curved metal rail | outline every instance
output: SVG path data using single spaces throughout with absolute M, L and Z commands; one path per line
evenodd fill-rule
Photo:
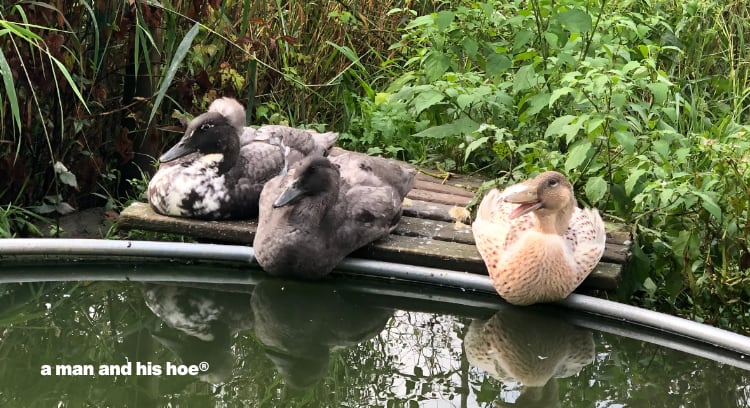
M 114 257 L 150 258 L 181 261 L 200 260 L 235 262 L 255 268 L 253 248 L 244 246 L 207 244 L 137 241 L 74 239 L 0 239 L 0 261 L 39 259 L 84 259 L 92 257 L 103 260 Z M 736 333 L 673 316 L 607 300 L 573 293 L 566 299 L 555 303 L 563 307 L 627 323 L 636 324 L 750 356 L 750 338 Z M 488 276 L 448 270 L 362 259 L 347 258 L 337 267 L 338 271 L 356 275 L 362 275 L 491 293 L 495 291 Z M 251 283 L 253 279 L 214 275 L 203 279 L 199 276 L 176 279 L 176 273 L 152 274 L 138 278 L 130 271 L 98 276 L 93 279 L 112 280 L 170 280 L 221 283 Z M 0 271 L 0 281 L 80 280 L 85 278 L 74 273 L 65 276 L 69 279 L 61 279 L 61 275 L 53 270 L 48 274 L 32 274 L 14 273 L 10 277 Z

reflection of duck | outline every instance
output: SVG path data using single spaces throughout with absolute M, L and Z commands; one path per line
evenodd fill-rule
M 597 209 L 578 209 L 571 184 L 562 174 L 555 172 L 544 172 L 531 180 L 508 187 L 504 191 L 492 190 L 482 201 L 472 227 L 477 247 L 485 263 L 496 290 L 508 302 L 521 305 L 559 300 L 568 296 L 596 266 L 604 251 L 606 236 L 604 224 Z
M 307 155 L 322 155 L 327 153 L 339 136 L 335 133 L 321 133 L 280 126 L 271 126 L 255 129 L 244 126 L 245 110 L 236 100 L 229 98 L 219 98 L 210 105 L 208 111 L 194 118 L 189 124 L 181 140 L 160 157 L 160 168 L 150 181 L 148 191 L 149 202 L 156 211 L 165 215 L 210 219 L 248 218 L 256 216 L 258 198 L 264 184 L 273 177 L 285 171 L 288 165 Z
M 352 153 L 345 153 L 330 159 L 318 156 L 306 158 L 288 173 L 270 180 L 261 194 L 258 230 L 254 240 L 255 255 L 259 264 L 270 274 L 314 278 L 327 274 L 349 253 L 371 242 L 386 236 L 396 227 L 401 215 L 403 198 L 413 186 L 415 171 L 404 167 L 394 161 Z
M 153 335 L 160 343 L 174 352 L 184 364 L 196 364 L 207 361 L 211 370 L 201 375 L 204 380 L 213 383 L 220 383 L 230 376 L 236 360 L 231 352 L 232 337 L 235 333 L 253 328 L 253 319 L 250 310 L 250 295 L 245 293 L 233 293 L 203 289 L 146 283 L 143 288 L 145 304 L 168 326 L 175 330 L 161 330 Z
M 352 346 L 375 336 L 383 329 L 391 314 L 389 310 L 380 309 L 351 302 L 345 299 L 339 289 L 310 282 L 267 280 L 257 285 L 253 291 L 251 303 L 255 324 L 256 338 L 267 347 L 265 352 L 289 385 L 296 388 L 301 388 L 314 384 L 325 374 L 328 367 L 330 351 L 333 347 Z
M 584 366 L 593 363 L 595 348 L 592 333 L 563 321 L 559 318 L 526 308 L 507 307 L 498 311 L 493 317 L 486 321 L 476 320 L 472 322 L 464 339 L 464 347 L 469 363 L 501 381 L 513 381 L 523 384 L 522 396 L 525 400 L 550 401 L 557 401 L 557 384 L 550 379 L 567 377 L 577 374 Z

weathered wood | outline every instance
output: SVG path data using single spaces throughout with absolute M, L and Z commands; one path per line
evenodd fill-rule
M 137 229 L 142 230 L 187 235 L 199 239 L 226 243 L 247 244 L 251 245 L 257 228 L 257 222 L 249 220 L 235 221 L 206 221 L 175 217 L 169 217 L 158 214 L 147 204 L 137 202 L 132 204 L 121 212 L 117 222 L 118 228 L 125 230 Z
M 450 194 L 462 197 L 467 197 L 471 199 L 474 197 L 475 193 L 466 189 L 446 184 L 441 184 L 437 182 L 428 180 L 424 180 L 423 178 L 417 178 L 413 188 L 418 190 L 422 190 L 442 193 L 445 194 Z
M 450 210 L 455 206 L 445 204 L 435 203 L 419 200 L 408 199 L 404 201 L 403 210 L 403 215 L 408 216 L 425 219 L 450 222 L 454 221 L 453 217 L 450 214 Z
M 453 242 L 471 245 L 475 243 L 471 228 L 469 225 L 458 225 L 454 222 L 436 221 L 404 216 L 401 219 L 399 224 L 393 234 L 404 236 L 419 237 L 423 237 L 443 241 Z
M 486 268 L 475 246 L 470 227 L 458 225 L 452 222 L 416 218 L 404 216 L 395 231 L 388 238 L 377 241 L 355 252 L 354 256 L 378 260 L 446 269 L 482 274 L 487 274 Z M 139 229 L 188 235 L 196 239 L 218 242 L 251 245 L 257 228 L 257 223 L 253 221 L 205 221 L 163 216 L 154 212 L 147 203 L 134 203 L 121 213 L 117 223 L 120 229 Z M 612 234 L 608 234 L 607 247 L 602 261 L 584 283 L 583 288 L 612 289 L 617 286 L 622 263 L 627 261 L 628 246 L 622 243 L 623 236 L 616 225 L 608 224 L 608 228 L 612 228 Z
M 459 206 L 466 206 L 471 202 L 472 198 L 433 191 L 414 189 L 407 194 L 407 198 L 443 204 Z

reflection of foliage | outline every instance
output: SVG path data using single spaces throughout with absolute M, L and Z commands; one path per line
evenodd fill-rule
M 450 400 L 457 406 L 492 406 L 502 401 L 513 402 L 519 386 L 511 382 L 501 383 L 475 368 L 470 368 L 463 355 L 462 342 L 469 318 L 399 310 L 377 337 L 354 346 L 332 350 L 327 370 L 319 382 L 301 390 L 288 387 L 266 355 L 267 348 L 256 339 L 251 330 L 241 330 L 232 335 L 227 347 L 234 359 L 229 376 L 224 383 L 212 386 L 194 377 L 141 376 L 45 377 L 38 375 L 41 364 L 122 364 L 126 362 L 181 363 L 181 359 L 154 339 L 152 333 L 164 333 L 165 326 L 144 305 L 140 283 L 46 283 L 42 284 L 5 284 L 0 287 L 0 406 L 49 406 L 61 401 L 67 406 L 95 406 L 210 405 L 275 407 L 414 406 L 429 400 Z M 749 402 L 744 387 L 750 376 L 739 370 L 652 345 L 604 334 L 595 334 L 598 355 L 594 363 L 573 377 L 557 379 L 559 399 L 567 406 L 592 406 L 604 401 L 639 406 L 745 406 Z

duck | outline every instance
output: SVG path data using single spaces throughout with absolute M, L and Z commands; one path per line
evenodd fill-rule
M 514 382 L 521 385 L 520 395 L 515 394 L 515 406 L 559 406 L 559 396 L 557 379 L 570 377 L 578 374 L 585 367 L 593 364 L 595 357 L 595 343 L 592 331 L 574 325 L 566 321 L 566 316 L 558 313 L 552 308 L 519 307 L 504 305 L 489 319 L 473 319 L 469 325 L 463 340 L 463 345 L 468 363 L 512 389 Z M 538 403 L 546 400 L 546 404 Z
M 219 287 L 196 287 L 154 283 L 143 284 L 143 299 L 146 305 L 163 324 L 151 334 L 155 340 L 173 353 L 183 364 L 190 365 L 205 362 L 209 363 L 208 370 L 200 372 L 198 376 L 201 380 L 213 384 L 223 383 L 230 378 L 236 361 L 233 351 L 234 338 L 240 333 L 252 331 L 254 327 L 253 315 L 247 313 L 250 303 L 251 293 L 229 292 Z
M 476 246 L 487 268 L 495 289 L 507 302 L 517 305 L 527 305 L 562 300 L 572 293 L 597 265 L 605 249 L 606 233 L 603 220 L 595 208 L 578 208 L 572 185 L 564 175 L 555 171 L 546 171 L 527 181 L 513 185 L 501 191 L 493 189 L 481 201 L 472 228 Z
M 353 347 L 376 336 L 383 330 L 393 314 L 393 310 L 379 307 L 360 301 L 361 295 L 335 284 L 326 282 L 268 278 L 262 280 L 253 288 L 249 314 L 253 317 L 255 338 L 288 386 L 295 389 L 305 388 L 318 382 L 327 373 L 331 356 L 339 349 Z
M 260 196 L 258 225 L 253 244 L 256 261 L 269 275 L 313 279 L 327 275 L 344 257 L 360 247 L 389 235 L 399 222 L 402 212 L 402 201 L 414 184 L 415 170 L 404 166 L 393 160 L 351 152 L 346 152 L 333 157 L 311 156 L 303 158 L 287 174 L 278 176 L 267 183 Z
M 149 202 L 154 211 L 162 215 L 212 220 L 256 218 L 258 211 L 258 200 L 264 184 L 272 178 L 287 171 L 290 165 L 308 155 L 327 155 L 339 137 L 336 132 L 318 132 L 284 126 L 272 125 L 255 128 L 245 126 L 245 109 L 236 99 L 224 97 L 213 101 L 207 111 L 191 120 L 182 138 L 159 158 L 159 168 L 149 182 L 147 193 Z

